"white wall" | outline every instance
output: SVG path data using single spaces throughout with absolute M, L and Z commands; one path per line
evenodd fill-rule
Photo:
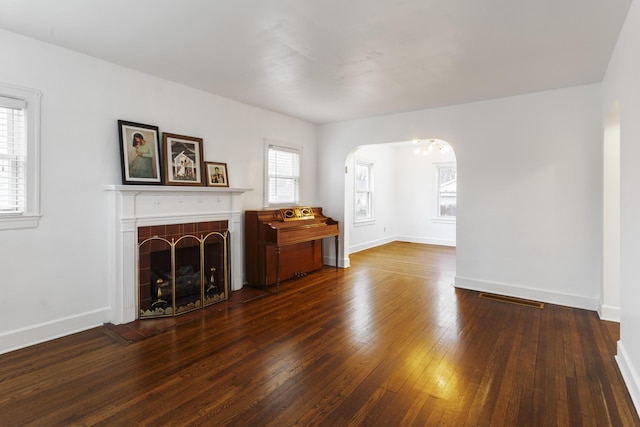
M 255 189 L 243 196 L 244 210 L 262 207 L 263 167 L 263 139 L 267 138 L 295 143 L 304 147 L 303 204 L 316 205 L 316 125 L 249 106 L 182 86 L 4 31 L 0 31 L 0 50 L 6 59 L 0 68 L 0 82 L 42 90 L 41 195 L 42 218 L 39 229 L 0 231 L 1 293 L 2 309 L 0 313 L 0 353 L 16 348 L 94 326 L 108 320 L 107 257 L 107 194 L 104 185 L 121 183 L 117 119 L 156 125 L 163 131 L 204 138 L 204 160 L 227 162 L 230 186 Z
M 640 38 L 640 3 L 634 0 L 629 11 L 604 80 L 603 118 L 617 102 L 620 121 L 620 301 L 620 336 L 617 359 L 636 408 L 640 409 L 640 235 L 640 200 L 638 189 L 640 181 L 640 110 Z
M 399 147 L 397 151 L 397 172 L 396 201 L 398 223 L 397 230 L 397 240 L 419 243 L 452 246 L 456 246 L 456 225 L 455 220 L 445 220 L 437 218 L 437 189 L 438 181 L 436 163 L 455 163 L 456 159 L 453 150 L 445 154 L 435 150 L 425 157 L 414 153 L 415 147 Z
M 617 102 L 606 115 L 604 132 L 603 157 L 603 267 L 602 292 L 599 313 L 601 319 L 620 322 L 620 126 L 619 107 Z
M 319 167 L 328 179 L 319 182 L 319 196 L 327 213 L 338 220 L 344 220 L 343 172 L 343 160 L 354 147 L 364 144 L 410 140 L 427 135 L 435 135 L 451 144 L 456 154 L 458 172 L 457 261 L 456 285 L 595 310 L 599 301 L 602 258 L 601 228 L 602 218 L 601 86 L 596 84 L 468 104 L 350 121 L 320 126 Z M 341 245 L 350 245 L 342 238 Z M 348 258 L 341 261 L 348 266 Z
M 346 160 L 347 170 L 345 177 L 345 224 L 348 229 L 349 243 L 349 254 L 390 242 L 395 240 L 397 225 L 396 208 L 397 198 L 396 194 L 397 186 L 397 176 L 398 170 L 396 156 L 396 151 L 391 145 L 368 145 L 360 147 Z M 356 159 L 373 163 L 373 208 L 374 220 L 358 224 L 354 223 L 354 175 Z

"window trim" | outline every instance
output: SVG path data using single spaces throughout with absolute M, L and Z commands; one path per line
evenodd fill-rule
M 38 227 L 41 216 L 40 210 L 40 114 L 42 93 L 38 90 L 0 83 L 0 96 L 26 102 L 25 116 L 26 128 L 26 150 L 25 173 L 25 207 L 24 212 L 16 213 L 0 213 L 0 230 L 6 230 L 32 228 Z
M 353 210 L 354 226 L 361 226 L 375 224 L 374 197 L 374 162 L 362 158 L 354 157 L 354 182 L 353 193 L 354 201 Z M 366 218 L 358 218 L 357 213 L 357 193 L 364 192 L 368 193 L 369 206 L 368 215 Z M 367 189 L 359 192 L 357 182 L 358 181 L 357 172 L 359 167 L 366 167 L 368 171 L 368 182 Z
M 455 223 L 458 216 L 442 216 L 440 213 L 440 189 L 441 185 L 440 178 L 440 170 L 443 168 L 452 168 L 452 167 L 456 169 L 456 178 L 457 176 L 457 162 L 441 162 L 433 163 L 435 176 L 435 204 L 434 202 L 435 215 L 432 219 L 432 222 L 439 223 Z M 456 203 L 457 201 L 457 190 L 456 192 Z
M 265 138 L 264 141 L 264 175 L 263 198 L 263 203 L 264 207 L 275 207 L 300 206 L 300 202 L 302 199 L 302 181 L 303 147 L 301 146 L 281 141 L 270 140 Z M 297 153 L 299 166 L 297 181 L 297 185 L 298 189 L 297 200 L 291 202 L 273 203 L 269 203 L 269 186 L 270 182 L 269 169 L 269 151 L 270 147 L 279 148 L 283 151 L 285 151 Z

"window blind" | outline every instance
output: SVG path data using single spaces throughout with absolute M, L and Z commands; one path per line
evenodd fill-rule
M 24 212 L 26 196 L 25 185 L 26 150 L 25 127 L 25 117 L 26 101 L 0 96 L 0 214 L 19 214 Z
M 269 145 L 268 150 L 268 204 L 284 204 L 288 203 L 297 204 L 299 200 L 300 150 L 283 147 L 273 145 Z

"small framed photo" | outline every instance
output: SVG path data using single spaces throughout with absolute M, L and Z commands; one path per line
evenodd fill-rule
M 118 124 L 120 141 L 120 147 L 122 170 L 122 184 L 162 184 L 161 153 L 159 147 L 159 131 L 157 126 L 148 125 L 126 121 L 118 120 Z
M 203 186 L 203 142 L 202 138 L 198 138 L 168 133 L 163 133 L 163 151 L 165 162 L 165 184 L 171 185 Z
M 205 162 L 206 172 L 206 180 L 207 186 L 225 187 L 229 186 L 228 180 L 228 176 L 227 167 L 226 163 L 212 162 Z

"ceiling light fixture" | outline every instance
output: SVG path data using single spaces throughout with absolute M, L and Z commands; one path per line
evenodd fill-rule
M 423 154 L 421 155 L 426 156 L 435 150 L 437 150 L 442 154 L 448 153 L 451 149 L 448 143 L 442 140 L 436 139 L 431 139 L 427 140 L 414 140 L 412 143 L 418 147 L 414 151 L 415 155 Z

